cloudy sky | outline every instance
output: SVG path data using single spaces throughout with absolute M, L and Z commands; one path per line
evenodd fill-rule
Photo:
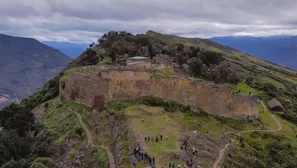
M 238 35 L 252 35 L 257 36 L 280 35 L 297 35 L 297 0 L 0 0 L 0 33 L 22 36 L 32 37 L 42 41 L 92 42 L 102 35 L 102 33 L 112 30 L 125 30 L 134 33 L 144 33 L 148 30 L 152 30 L 164 33 L 179 35 L 187 37 L 199 37 L 206 38 L 215 36 Z

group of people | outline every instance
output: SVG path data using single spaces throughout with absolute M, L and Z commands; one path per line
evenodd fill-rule
M 139 160 L 148 161 L 149 165 L 151 165 L 152 168 L 156 167 L 155 166 L 155 158 L 150 156 L 145 152 L 141 151 L 140 144 L 138 143 L 137 142 L 136 147 L 134 150 L 134 156 L 138 158 Z M 137 167 L 136 166 L 136 163 L 134 162 L 132 165 L 133 168 Z
M 186 139 L 183 143 L 183 145 L 181 147 L 182 150 L 187 150 L 188 145 L 188 141 Z
M 146 153 L 141 152 L 139 155 L 140 155 L 141 160 L 148 161 L 149 165 L 153 168 L 155 168 L 155 158 L 153 157 L 151 157 Z M 136 163 L 134 162 L 132 165 L 133 168 L 137 167 L 136 166 Z
M 183 166 L 183 168 L 201 168 L 199 165 L 196 167 L 191 159 L 189 162 L 189 160 L 187 161 L 186 162 Z M 176 166 L 178 167 L 176 167 L 175 163 L 170 163 L 169 162 L 168 167 L 169 168 L 182 168 L 180 163 Z M 164 163 L 165 167 L 161 167 L 163 168 L 166 168 L 167 166 L 167 162 Z
M 163 135 L 156 135 L 155 140 L 156 142 L 164 140 L 163 139 Z M 150 141 L 154 142 L 152 141 L 154 141 L 154 137 L 152 135 L 151 137 L 149 136 L 144 138 L 145 140 L 145 141 L 151 142 Z M 165 140 L 168 140 L 168 136 L 166 133 L 165 138 Z

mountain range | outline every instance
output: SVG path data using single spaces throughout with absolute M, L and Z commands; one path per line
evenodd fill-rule
M 63 67 L 64 67 L 70 63 L 72 59 L 59 51 L 59 50 L 52 48 L 34 39 L 30 38 L 16 37 L 0 34 L 0 108 L 11 102 L 17 101 L 27 97 L 35 92 L 37 89 L 42 87 L 47 81 L 51 79 L 61 71 Z
M 223 37 L 214 37 L 209 39 L 213 41 L 233 48 L 261 58 L 283 66 L 288 67 L 292 69 L 297 69 L 297 36 L 279 36 L 263 37 L 241 36 L 227 36 Z
M 74 58 L 78 57 L 88 46 L 89 48 L 89 44 L 85 43 L 75 43 L 65 42 L 47 41 L 46 41 L 41 42 L 49 46 L 59 50 L 60 51 L 66 55 L 71 57 Z

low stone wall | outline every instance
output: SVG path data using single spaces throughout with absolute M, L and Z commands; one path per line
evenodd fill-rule
M 67 99 L 77 101 L 85 104 L 91 107 L 93 107 L 94 97 L 99 95 L 104 97 L 105 101 L 133 99 L 138 97 L 147 96 L 154 96 L 167 99 L 195 107 L 198 107 L 205 111 L 215 115 L 234 118 L 257 118 L 258 116 L 258 98 L 249 96 L 245 96 L 233 94 L 225 88 L 216 86 L 216 85 L 204 82 L 199 82 L 187 79 L 173 78 L 151 78 L 149 72 L 142 72 L 122 71 L 120 72 L 112 71 L 110 72 L 104 72 L 100 75 L 80 75 L 76 74 L 70 77 L 67 81 L 63 81 L 65 87 L 60 89 L 60 94 L 64 96 Z

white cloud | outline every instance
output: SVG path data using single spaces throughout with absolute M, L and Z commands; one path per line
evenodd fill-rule
M 32 37 L 41 40 L 81 42 L 90 42 L 95 41 L 105 32 L 112 30 L 125 30 L 134 33 L 143 33 L 150 29 L 164 33 L 174 34 L 189 37 L 201 37 L 205 38 L 214 36 L 237 35 L 248 35 L 263 36 L 289 34 L 297 35 L 297 20 L 296 16 L 297 6 L 297 1 L 291 0 L 230 0 L 183 0 L 185 1 L 176 0 L 82 0 L 0 0 L 0 32 L 14 35 Z

